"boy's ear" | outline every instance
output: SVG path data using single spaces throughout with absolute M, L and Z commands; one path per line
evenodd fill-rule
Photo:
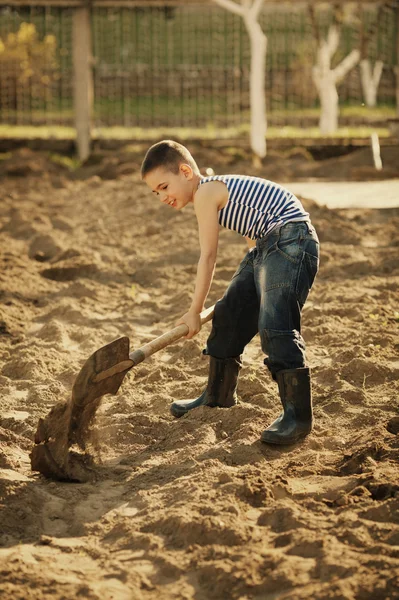
M 181 164 L 179 168 L 180 170 L 187 179 L 191 179 L 193 175 L 193 171 L 191 167 L 187 164 L 183 164 L 185 163 Z

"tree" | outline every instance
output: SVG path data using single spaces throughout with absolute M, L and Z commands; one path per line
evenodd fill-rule
M 233 0 L 214 0 L 215 3 L 235 14 L 242 17 L 250 39 L 250 54 L 251 58 L 250 69 L 250 118 L 251 122 L 250 133 L 250 138 L 251 148 L 258 161 L 266 156 L 266 133 L 267 127 L 266 110 L 265 87 L 266 54 L 267 50 L 267 38 L 259 24 L 258 19 L 264 0 L 241 0 L 239 3 Z
M 376 60 L 373 67 L 370 59 L 368 50 L 372 39 L 376 36 L 381 18 L 385 9 L 393 9 L 390 3 L 383 5 L 379 5 L 375 20 L 370 25 L 366 32 L 364 22 L 364 16 L 361 20 L 360 41 L 360 54 L 361 52 L 360 69 L 361 83 L 364 101 L 367 106 L 372 107 L 376 106 L 377 100 L 377 92 L 383 70 L 384 64 L 382 60 Z M 359 4 L 359 14 L 364 15 L 363 7 Z
M 309 5 L 309 11 L 315 38 L 317 44 L 316 63 L 313 68 L 312 73 L 312 77 L 319 96 L 321 109 L 319 124 L 321 133 L 327 135 L 335 132 L 338 127 L 338 119 L 339 111 L 337 86 L 345 77 L 354 66 L 359 62 L 361 52 L 357 49 L 353 50 L 336 66 L 332 69 L 332 64 L 333 58 L 338 49 L 340 38 L 340 32 L 342 20 L 339 6 L 335 8 L 333 21 L 328 30 L 326 38 L 322 38 L 316 17 L 313 5 Z

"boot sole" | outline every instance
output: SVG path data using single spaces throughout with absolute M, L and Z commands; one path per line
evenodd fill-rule
M 179 418 L 183 416 L 189 412 L 189 410 L 185 411 L 181 411 L 176 410 L 171 407 L 170 410 L 170 412 L 175 418 Z
M 292 445 L 302 440 L 307 437 L 310 433 L 311 432 L 303 434 L 302 434 L 288 440 L 287 439 L 283 440 L 274 439 L 274 440 L 269 439 L 265 439 L 262 434 L 260 440 L 261 442 L 273 445 L 280 446 L 285 446 Z
M 209 408 L 230 408 L 237 405 L 237 403 L 235 404 L 230 405 L 232 406 L 221 406 L 215 405 L 217 406 L 205 404 L 185 410 L 184 409 L 182 410 L 178 408 L 174 405 L 172 404 L 170 408 L 170 412 L 174 417 L 179 418 L 183 416 L 195 408 L 199 408 L 201 406 L 206 406 Z

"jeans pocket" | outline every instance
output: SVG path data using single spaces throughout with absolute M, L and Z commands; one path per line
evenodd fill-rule
M 297 237 L 286 240 L 281 239 L 277 242 L 276 247 L 277 252 L 292 263 L 297 264 L 301 261 L 301 257 L 302 251 Z
M 296 289 L 296 294 L 299 302 L 302 308 L 305 303 L 318 271 L 319 265 L 319 257 L 305 252 L 302 254 L 302 259 L 298 274 Z
M 236 278 L 239 274 L 240 275 L 247 265 L 251 257 L 250 258 L 250 253 L 247 253 L 243 260 L 242 260 L 234 274 L 233 273 L 232 279 Z

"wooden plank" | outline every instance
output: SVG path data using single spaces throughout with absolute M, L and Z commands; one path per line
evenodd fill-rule
M 73 57 L 74 79 L 74 113 L 76 132 L 77 147 L 79 159 L 83 160 L 87 159 L 90 153 L 90 137 L 93 97 L 92 59 L 91 50 L 91 37 L 90 10 L 87 8 L 75 8 L 73 16 Z

